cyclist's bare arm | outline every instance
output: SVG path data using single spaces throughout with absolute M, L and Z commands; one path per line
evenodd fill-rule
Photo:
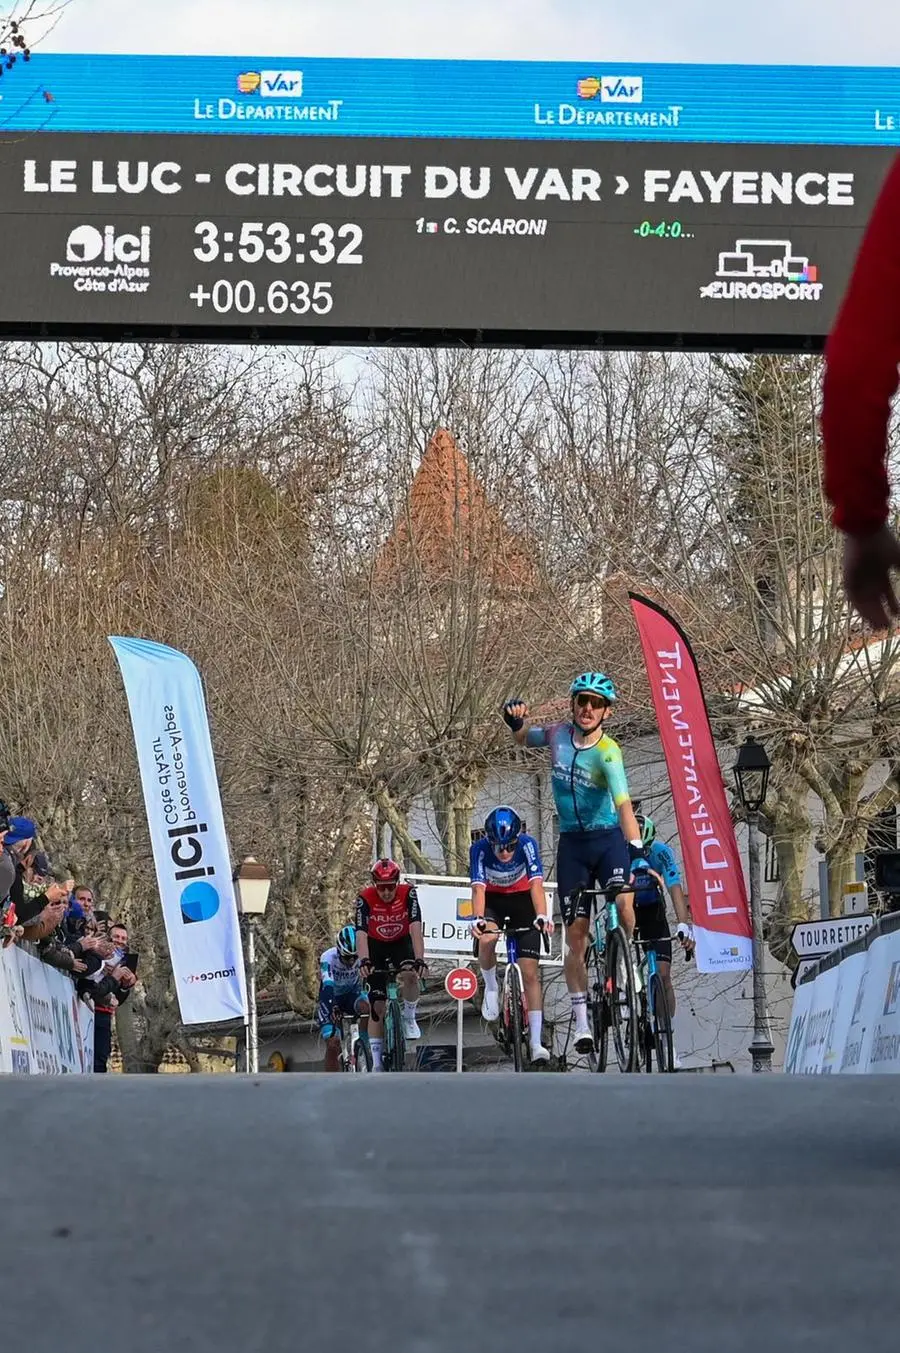
M 417 960 L 424 961 L 424 943 L 423 926 L 421 921 L 414 921 L 410 923 L 409 932 L 413 947 L 414 955 Z
M 544 915 L 549 916 L 546 892 L 542 879 L 536 878 L 531 881 L 531 899 L 537 916 Z
M 620 801 L 617 807 L 617 812 L 620 826 L 627 842 L 640 842 L 642 833 L 636 819 L 631 799 Z
M 480 883 L 471 883 L 473 910 L 473 919 L 484 918 L 486 900 L 486 888 L 484 884 Z
M 669 890 L 669 892 L 678 922 L 691 925 L 691 915 L 689 906 L 682 887 L 680 884 L 672 884 Z

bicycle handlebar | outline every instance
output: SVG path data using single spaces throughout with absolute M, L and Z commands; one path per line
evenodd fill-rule
M 392 959 L 387 959 L 383 966 L 377 965 L 370 959 L 364 960 L 372 971 L 381 971 L 393 974 L 414 970 L 418 972 L 421 967 L 427 966 L 424 960 L 410 959 L 403 959 L 396 965 Z
M 491 935 L 519 935 L 528 934 L 537 928 L 540 932 L 544 951 L 550 954 L 550 938 L 545 926 L 536 927 L 534 923 L 527 926 L 507 928 L 506 924 L 511 918 L 505 917 L 502 925 L 496 921 L 490 922 L 498 928 L 494 931 L 482 931 L 480 936 Z M 476 943 L 478 937 L 476 934 Z
M 636 935 L 632 936 L 632 944 L 636 947 L 647 949 L 661 942 L 656 939 L 644 939 Z M 693 953 L 689 946 L 684 945 L 677 936 L 671 937 L 672 943 L 678 943 L 681 947 L 686 962 L 690 962 L 692 958 Z

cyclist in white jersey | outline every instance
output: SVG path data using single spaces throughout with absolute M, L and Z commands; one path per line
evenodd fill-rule
M 335 946 L 325 951 L 320 957 L 320 985 L 318 997 L 317 1015 L 321 1034 L 326 1043 L 325 1071 L 338 1072 L 340 1064 L 340 1040 L 335 1016 L 337 1011 L 360 1021 L 360 1038 L 367 1038 L 370 1007 L 364 988 L 357 947 L 355 926 L 347 925 L 339 932 Z

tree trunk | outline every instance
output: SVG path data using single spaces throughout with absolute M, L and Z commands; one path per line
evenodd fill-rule
M 407 824 L 400 810 L 384 787 L 380 786 L 373 792 L 373 800 L 389 826 L 395 838 L 400 842 L 409 861 L 419 873 L 428 875 L 433 871 L 430 862 L 413 840 L 409 832 Z
M 866 840 L 865 827 L 860 827 L 851 833 L 843 834 L 832 850 L 826 852 L 826 857 L 828 872 L 829 912 L 831 916 L 840 916 L 843 910 L 843 898 L 845 885 L 856 880 L 856 854 L 864 851 Z
M 779 887 L 775 908 L 767 924 L 767 935 L 770 951 L 783 962 L 789 951 L 790 935 L 793 925 L 809 918 L 809 910 L 804 888 L 805 874 L 812 842 L 812 823 L 806 810 L 797 805 L 806 803 L 808 786 L 799 778 L 795 783 L 788 783 L 780 789 L 772 815 L 773 839 L 778 863 Z
M 346 873 L 347 860 L 362 822 L 363 794 L 358 790 L 353 790 L 341 800 L 341 823 L 327 863 L 322 873 L 313 899 L 316 910 L 324 912 L 329 933 L 336 931 L 346 920 L 347 900 L 342 894 L 342 888 Z

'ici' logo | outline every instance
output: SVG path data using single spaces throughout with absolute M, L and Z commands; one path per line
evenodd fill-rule
M 208 831 L 207 823 L 171 828 L 167 833 L 170 840 L 170 856 L 176 868 L 175 878 L 178 882 L 214 875 L 215 867 L 202 867 L 204 844 L 199 837 Z

